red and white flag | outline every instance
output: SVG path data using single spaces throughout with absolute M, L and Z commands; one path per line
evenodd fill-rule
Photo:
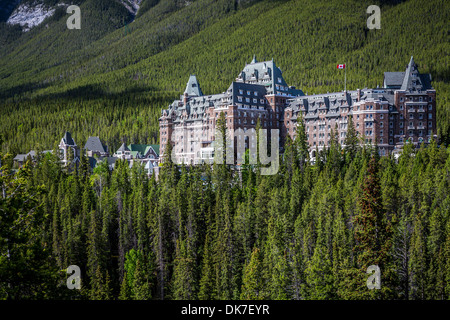
M 337 67 L 337 69 L 345 69 L 345 64 L 338 64 Z

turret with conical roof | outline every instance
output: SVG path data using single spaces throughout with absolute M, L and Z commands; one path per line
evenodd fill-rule
M 199 83 L 195 75 L 190 75 L 186 88 L 184 92 L 184 95 L 187 95 L 186 94 L 191 97 L 194 96 L 203 96 Z
M 412 55 L 410 61 L 406 69 L 404 77 L 401 86 L 401 90 L 410 90 L 414 91 L 419 90 L 425 90 L 431 88 L 429 75 L 419 73 L 417 65 L 414 60 Z

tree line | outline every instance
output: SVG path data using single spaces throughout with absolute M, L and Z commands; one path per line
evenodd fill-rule
M 433 142 L 416 150 L 412 144 L 406 144 L 399 158 L 379 157 L 376 146 L 359 145 L 356 136 L 349 134 L 343 150 L 334 134 L 330 147 L 318 153 L 314 163 L 309 160 L 303 128 L 295 141 L 288 140 L 284 154 L 280 158 L 280 169 L 276 175 L 264 176 L 259 173 L 260 164 L 243 166 L 239 172 L 224 164 L 204 165 L 188 167 L 164 160 L 158 180 L 153 175 L 149 177 L 143 167 L 118 160 L 112 173 L 103 162 L 91 172 L 86 156 L 82 156 L 80 164 L 63 167 L 53 153 L 42 156 L 36 163 L 28 162 L 19 170 L 13 172 L 10 154 L 2 154 L 0 212 L 0 299 L 11 299 L 215 299 L 450 299 L 450 173 L 450 150 Z M 81 267 L 81 290 L 67 290 L 65 270 L 70 264 Z M 381 289 L 368 290 L 366 269 L 372 265 L 379 266 L 381 273 Z

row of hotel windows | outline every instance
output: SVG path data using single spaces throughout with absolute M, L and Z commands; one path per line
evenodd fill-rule
M 243 89 L 239 89 L 239 94 L 243 95 L 244 94 L 244 90 Z M 251 91 L 247 90 L 246 93 L 249 97 L 251 95 Z M 253 94 L 254 96 L 258 96 L 258 92 L 256 91 L 254 91 Z
M 325 144 L 330 145 L 331 141 L 332 140 L 327 140 L 329 141 L 318 141 L 318 145 L 321 146 L 324 146 Z M 370 138 L 366 138 L 365 141 L 367 143 L 372 143 L 374 139 Z M 380 145 L 384 143 L 384 139 L 380 137 L 379 141 Z M 405 141 L 403 137 L 400 137 L 399 140 L 400 143 L 402 143 Z M 419 142 L 423 142 L 423 138 L 419 136 L 418 140 Z M 389 144 L 392 145 L 393 143 L 393 139 L 389 139 Z M 344 144 L 344 140 L 341 140 L 340 143 L 342 145 Z M 313 145 L 314 146 L 316 146 L 317 144 L 314 140 Z M 429 139 L 428 137 L 428 142 L 432 141 L 431 140 L 431 136 Z M 408 140 L 410 139 L 405 139 Z
M 365 130 L 365 134 L 366 136 L 370 136 L 373 135 L 373 131 L 371 130 Z M 409 130 L 408 132 L 409 136 L 413 136 L 414 135 L 414 131 L 413 130 Z M 318 136 L 319 138 L 323 138 L 325 137 L 325 133 L 319 133 Z M 418 130 L 418 135 L 421 136 L 424 134 L 424 131 L 420 130 Z M 341 132 L 340 135 L 341 137 L 345 137 L 346 136 L 346 132 Z M 399 130 L 399 135 L 403 135 L 404 133 L 404 131 L 403 130 Z M 432 135 L 432 129 L 428 130 L 428 135 Z M 391 130 L 390 129 L 389 134 L 392 135 L 394 134 L 393 130 Z M 380 136 L 382 136 L 384 132 L 383 130 L 380 130 Z M 316 138 L 317 137 L 316 133 L 311 136 L 314 138 Z M 331 135 L 329 132 L 327 136 L 330 137 Z M 309 134 L 308 134 L 306 136 L 309 140 Z
M 326 141 L 320 141 L 319 141 L 318 145 L 321 146 L 325 145 L 325 142 L 329 145 L 330 145 L 331 140 Z M 373 135 L 373 131 L 366 131 L 366 136 L 370 136 Z M 419 135 L 418 141 L 420 142 L 424 141 L 423 140 L 421 131 Z M 372 143 L 372 138 L 367 138 L 365 139 L 366 143 Z M 340 134 L 341 138 L 345 138 L 347 133 L 343 132 Z M 403 137 L 399 137 L 399 142 L 401 143 L 405 142 Z M 380 138 L 378 143 L 383 144 L 384 143 L 384 139 Z M 319 138 L 323 138 L 326 136 L 323 134 L 319 134 Z M 389 144 L 393 144 L 393 138 L 389 139 Z M 340 141 L 341 145 L 345 142 L 342 140 Z M 429 136 L 431 136 L 431 130 L 429 130 Z M 413 134 L 410 130 L 410 136 L 413 136 Z M 313 145 L 316 146 L 316 142 L 314 140 Z M 183 153 L 183 149 L 177 148 Z M 163 142 L 167 140 L 164 137 Z M 192 153 L 193 149 L 191 146 L 191 151 Z M 431 138 L 428 138 L 429 143 Z M 309 135 L 307 135 L 308 140 L 309 139 Z M 316 137 L 316 134 L 314 134 L 314 137 Z M 330 134 L 328 134 L 328 137 L 330 137 Z M 191 141 L 191 145 L 193 142 L 195 141 Z M 246 147 L 248 147 L 247 145 L 246 143 Z M 183 138 L 182 136 L 181 139 Z
M 373 127 L 373 122 L 366 122 L 365 125 L 367 127 Z M 404 124 L 404 122 L 399 122 L 399 127 L 402 128 L 403 128 Z M 385 125 L 383 124 L 385 123 L 381 122 L 380 121 L 379 125 L 381 128 Z M 390 128 L 393 128 L 393 122 L 390 122 L 389 125 Z M 424 124 L 420 121 L 418 124 L 418 126 L 423 126 Z M 432 125 L 432 121 L 428 122 L 428 126 L 431 127 Z M 412 121 L 410 121 L 409 124 L 409 126 L 413 126 L 414 125 Z M 359 123 L 357 123 L 356 126 L 356 128 L 359 128 Z M 430 118 L 431 120 L 431 117 Z
M 415 107 L 414 106 L 410 106 L 408 110 L 409 112 L 413 112 L 415 111 Z M 401 110 L 405 109 L 404 108 L 403 104 L 400 104 L 399 109 Z M 431 111 L 432 109 L 432 105 L 430 105 L 432 104 L 428 105 L 428 110 Z M 421 105 L 419 108 L 419 111 L 423 110 L 421 111 L 423 112 L 424 110 Z
M 258 99 L 254 98 L 252 99 L 252 103 L 256 104 L 258 103 Z M 241 96 L 236 97 L 238 98 L 238 102 L 243 102 L 243 97 Z M 250 103 L 251 99 L 248 97 L 246 97 L 245 100 L 246 103 Z M 260 104 L 265 104 L 265 100 L 264 99 L 260 99 Z
M 373 114 L 366 114 L 365 118 L 368 119 L 373 118 Z M 409 115 L 409 119 L 413 119 L 415 118 L 413 113 L 410 113 Z M 421 112 L 419 115 L 419 119 L 423 119 L 423 115 Z M 429 113 L 428 116 L 429 119 L 432 119 L 432 113 Z M 382 114 L 380 114 L 380 119 L 384 119 L 384 115 Z M 400 114 L 400 119 L 404 119 L 404 118 L 403 114 Z M 394 116 L 392 115 L 390 115 L 390 119 L 394 119 Z M 359 115 L 357 115 L 357 119 L 359 119 Z
M 367 105 L 365 110 L 373 110 L 374 105 Z M 404 106 L 403 104 L 400 104 L 399 107 L 400 110 L 403 110 Z M 428 110 L 432 111 L 432 106 L 430 103 L 428 106 Z M 410 106 L 409 110 L 415 110 L 415 108 L 414 106 Z M 392 111 L 393 111 L 393 106 L 389 106 L 389 110 Z M 356 110 L 360 110 L 360 107 L 358 106 L 356 106 Z M 380 105 L 380 110 L 383 109 L 383 105 Z M 365 109 L 364 108 L 362 105 L 361 110 Z M 400 101 L 403 102 L 402 98 L 401 97 Z M 419 106 L 420 109 L 423 107 Z M 430 100 L 431 102 L 431 98 L 430 96 Z M 422 101 L 421 98 L 420 101 Z
M 366 110 L 373 110 L 373 106 L 371 105 L 367 105 L 366 108 Z M 428 105 L 428 110 L 432 110 L 432 104 Z M 400 110 L 403 110 L 403 104 L 400 104 L 399 107 Z M 414 106 L 410 106 L 409 110 L 415 110 Z M 389 110 L 392 111 L 393 109 L 393 107 L 391 106 L 389 106 Z M 383 109 L 383 107 L 381 104 L 380 109 Z M 358 110 L 359 110 L 359 107 L 355 108 Z M 362 106 L 361 109 L 364 109 Z M 418 107 L 421 108 L 423 107 Z
M 417 101 L 417 99 L 415 99 L 412 97 L 406 97 L 406 101 Z M 424 99 L 425 98 L 425 102 L 427 100 L 426 97 L 423 97 L 421 96 L 420 95 L 419 100 L 421 103 Z M 403 102 L 404 101 L 403 97 L 400 97 L 400 102 Z M 432 101 L 432 97 L 430 96 L 428 100 L 431 102 Z
M 410 113 L 409 115 L 409 119 L 413 119 L 415 118 L 413 113 Z M 424 118 L 424 114 L 422 113 L 419 114 L 419 119 L 423 119 Z M 430 112 L 428 115 L 429 120 L 430 119 L 432 119 L 432 115 Z M 404 118 L 403 114 L 400 114 L 400 119 L 404 119 Z
M 261 113 L 249 112 L 248 115 L 251 117 L 266 118 L 266 114 L 265 113 Z M 235 116 L 238 117 L 242 117 L 240 116 L 247 117 L 247 112 L 246 111 L 240 112 L 242 111 L 238 111 Z M 216 113 L 215 117 L 218 118 L 220 113 Z M 212 124 L 212 120 L 208 120 L 208 124 Z M 271 113 L 270 115 L 269 113 L 268 118 L 271 119 L 272 117 Z M 279 114 L 276 114 L 276 118 L 278 119 L 279 118 Z M 225 117 L 227 117 L 227 112 L 225 112 Z M 231 118 L 230 121 L 231 123 Z
M 277 90 L 288 91 L 289 88 L 286 86 L 287 87 L 280 85 L 276 85 L 276 88 Z
M 329 141 L 320 141 L 318 143 L 319 146 L 324 146 L 325 144 L 325 142 L 328 144 L 326 145 L 330 145 L 331 141 L 332 140 L 327 140 Z M 366 138 L 365 141 L 367 143 L 371 143 L 373 142 L 372 138 Z M 380 145 L 384 143 L 384 139 L 380 137 L 379 141 Z M 403 143 L 405 141 L 403 137 L 400 137 L 399 140 L 400 143 Z M 178 149 L 181 153 L 183 152 L 183 148 L 180 146 L 179 148 L 175 148 Z M 419 136 L 418 140 L 419 142 L 423 142 L 423 138 Z M 389 139 L 389 144 L 393 145 L 393 139 Z M 344 144 L 344 140 L 340 140 L 340 144 L 342 145 Z M 428 137 L 428 142 L 432 141 L 431 140 L 431 136 L 429 139 Z M 314 140 L 313 145 L 316 146 L 316 142 Z M 192 149 L 189 151 L 193 152 L 193 147 L 189 148 Z M 246 142 L 246 148 L 248 148 L 248 144 Z M 254 145 L 252 142 L 252 147 L 254 147 Z M 340 137 L 345 137 L 345 135 L 343 136 Z M 405 140 L 409 140 L 409 137 L 408 139 Z

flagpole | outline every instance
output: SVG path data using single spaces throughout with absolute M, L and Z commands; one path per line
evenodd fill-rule
M 346 92 L 346 70 L 347 66 L 348 65 L 344 64 L 344 78 L 345 76 L 344 81 L 344 92 Z

